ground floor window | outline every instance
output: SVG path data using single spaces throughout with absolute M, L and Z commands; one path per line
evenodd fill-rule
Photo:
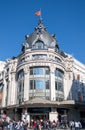
M 80 111 L 80 116 L 81 118 L 85 118 L 85 111 Z

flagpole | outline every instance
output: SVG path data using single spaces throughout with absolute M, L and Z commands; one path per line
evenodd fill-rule
M 42 16 L 41 12 L 42 14 L 41 9 L 34 14 L 37 16 L 39 16 L 40 21 L 42 21 Z
M 40 9 L 40 13 L 41 11 L 40 16 L 40 20 L 42 20 L 42 16 L 41 7 Z

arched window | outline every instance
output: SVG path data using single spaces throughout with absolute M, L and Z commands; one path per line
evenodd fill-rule
M 21 69 L 18 73 L 18 79 L 22 79 L 24 76 L 24 71 L 22 70 Z
M 19 71 L 18 74 L 18 80 L 17 78 L 18 82 L 17 91 L 17 95 L 19 103 L 23 101 L 22 98 L 23 100 L 24 94 L 24 73 L 23 69 Z
M 55 71 L 55 77 L 58 77 L 62 79 L 63 77 L 63 72 L 61 70 L 57 69 Z
M 38 40 L 33 46 L 33 49 L 44 49 L 44 43 L 42 41 Z

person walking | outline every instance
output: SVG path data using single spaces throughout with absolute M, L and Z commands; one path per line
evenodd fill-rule
M 79 130 L 79 125 L 78 121 L 75 121 L 75 130 Z
M 69 125 L 71 130 L 74 128 L 74 120 L 70 121 L 70 124 Z

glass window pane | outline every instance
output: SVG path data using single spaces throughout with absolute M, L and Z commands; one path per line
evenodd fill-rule
M 63 84 L 60 82 L 58 82 L 58 89 L 59 91 L 63 91 Z
M 49 68 L 46 68 L 45 70 L 45 74 L 47 74 L 47 76 L 50 72 Z
M 30 89 L 33 89 L 33 80 L 30 80 Z
M 56 69 L 55 72 L 55 76 L 60 77 L 58 78 L 63 78 L 63 72 L 61 72 L 61 71 Z
M 44 80 L 34 80 L 35 84 L 34 82 L 34 88 L 37 89 L 45 89 L 45 84 Z
M 55 81 L 55 90 L 58 90 L 58 83 L 59 82 Z
M 44 45 L 42 41 L 37 41 L 35 45 L 36 45 L 36 49 L 43 49 L 44 47 Z
M 58 76 L 58 70 L 55 70 L 55 76 Z
M 32 55 L 32 59 L 42 59 L 42 60 L 47 58 L 47 55 L 41 54 L 35 54 L 37 55 Z
M 60 71 L 58 71 L 58 77 L 62 78 L 63 77 L 63 73 Z
M 50 72 L 49 68 L 45 67 L 33 67 L 35 68 L 31 68 L 30 71 L 30 75 L 34 75 L 32 74 L 37 75 L 43 75 L 47 74 L 47 76 Z
M 2 84 L 4 83 L 0 83 L 0 91 L 2 91 L 4 85 Z
M 34 68 L 34 75 L 43 75 L 43 68 Z
M 20 79 L 24 77 L 24 71 L 22 69 L 20 72 L 19 70 L 18 77 Z
M 21 86 L 22 86 L 20 81 L 19 86 L 19 92 L 21 92 Z
M 49 80 L 47 80 L 46 83 L 46 89 L 49 89 Z
M 30 75 L 33 75 L 33 69 L 30 69 Z

